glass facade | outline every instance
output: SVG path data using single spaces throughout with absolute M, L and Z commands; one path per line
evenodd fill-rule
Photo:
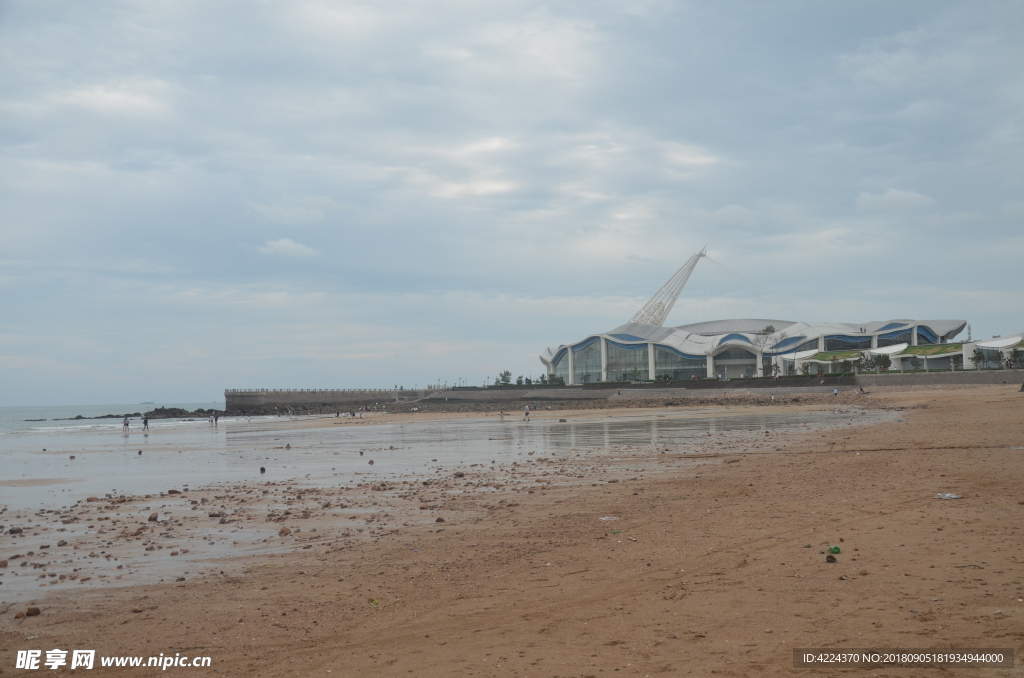
M 832 336 L 826 336 L 824 350 L 829 351 L 869 350 L 872 346 L 872 340 L 870 336 L 852 336 L 834 335 Z
M 558 377 L 561 377 L 567 385 L 569 382 L 569 364 L 568 349 L 562 349 L 556 356 L 553 361 L 553 374 Z
M 749 339 L 745 336 L 741 334 L 733 333 L 734 334 L 729 334 L 723 337 L 719 341 L 719 343 L 723 343 L 735 340 L 742 341 L 746 343 L 751 343 Z
M 897 328 L 905 328 L 909 331 L 907 327 L 906 323 L 890 323 L 878 329 L 879 332 L 883 332 Z
M 791 349 L 806 338 L 803 336 L 795 336 L 793 337 L 789 337 L 783 340 L 771 348 L 772 353 L 781 353 L 787 351 L 787 349 Z
M 573 347 L 573 384 L 593 383 L 601 381 L 601 349 L 599 337 L 594 337 Z
M 607 341 L 606 345 L 607 355 L 607 375 L 608 381 L 614 381 L 647 380 L 649 377 L 648 348 L 647 344 L 636 344 L 630 345 Z
M 878 340 L 878 347 L 892 346 L 903 343 L 911 344 L 911 329 L 901 331 L 893 332 L 887 334 L 879 335 Z
M 693 356 L 685 354 L 665 346 L 655 345 L 655 379 L 664 379 L 666 375 L 673 381 L 689 380 L 693 378 L 707 378 L 707 362 L 705 356 Z
M 743 349 L 732 348 L 718 353 L 715 357 L 715 362 L 726 360 L 740 360 L 756 362 L 756 355 Z
M 918 326 L 917 333 L 918 345 L 936 344 L 940 342 L 936 334 L 929 328 L 925 326 Z

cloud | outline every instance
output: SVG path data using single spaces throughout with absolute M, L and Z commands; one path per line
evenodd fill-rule
M 265 245 L 257 248 L 261 253 L 271 255 L 279 255 L 291 257 L 311 257 L 320 256 L 320 252 L 312 248 L 294 241 L 289 238 L 284 238 L 277 240 L 268 240 Z
M 862 210 L 896 210 L 919 209 L 933 205 L 936 201 L 929 197 L 913 191 L 906 191 L 889 188 L 882 194 L 872 194 L 864 192 L 859 193 L 857 199 L 857 207 Z
M 301 225 L 317 223 L 323 221 L 327 212 L 338 207 L 336 202 L 327 197 L 307 195 L 285 195 L 282 199 L 273 204 L 249 203 L 249 207 L 271 222 L 287 225 Z

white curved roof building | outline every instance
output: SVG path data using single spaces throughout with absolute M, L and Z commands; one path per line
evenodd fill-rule
M 697 378 L 734 378 L 764 376 L 776 365 L 785 374 L 804 362 L 847 359 L 860 353 L 899 356 L 914 347 L 935 346 L 921 355 L 935 354 L 933 360 L 949 360 L 949 354 L 962 352 L 962 346 L 943 348 L 967 326 L 964 320 L 938 319 L 929 320 L 897 319 L 859 323 L 804 322 L 778 319 L 736 319 L 711 321 L 673 327 L 661 326 L 700 258 L 705 255 L 703 251 L 692 257 L 631 321 L 607 332 L 589 335 L 577 342 L 547 349 L 540 357 L 550 375 L 561 377 L 568 385 L 603 381 L 662 380 L 683 380 Z

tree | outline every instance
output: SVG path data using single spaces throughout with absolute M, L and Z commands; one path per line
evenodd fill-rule
M 523 375 L 519 375 L 516 380 L 516 385 L 520 385 L 519 386 L 523 385 L 524 381 Z
M 851 361 L 847 359 L 848 360 L 843 360 L 840 364 L 840 370 L 844 373 L 848 373 L 853 371 L 853 365 Z
M 556 375 L 550 375 L 548 378 L 548 385 L 554 385 L 563 386 L 565 385 L 565 381 L 563 377 Z
M 546 374 L 542 374 L 539 379 L 539 383 L 543 385 L 545 385 L 549 383 L 548 378 Z
M 809 375 L 810 371 L 810 364 L 811 363 L 805 362 L 801 365 L 800 370 L 800 372 L 805 375 Z
M 970 358 L 970 362 L 975 365 L 975 369 L 981 369 L 983 364 L 987 362 L 987 358 L 985 354 L 981 349 L 976 347 L 972 353 Z
M 533 379 L 530 377 L 525 377 L 525 379 L 524 381 L 526 385 L 532 385 L 533 383 Z
M 915 356 L 911 361 L 911 365 L 914 370 L 920 369 L 920 368 L 922 364 L 920 360 Z
M 1015 368 L 1020 368 L 1024 367 L 1024 353 L 1017 347 L 1015 347 L 1010 354 L 1009 358 L 1010 364 Z
M 775 334 L 775 329 L 773 325 L 768 325 L 755 334 L 751 342 L 757 353 L 763 356 L 765 351 L 787 339 L 786 333 Z M 762 364 L 762 371 L 764 369 Z
M 887 370 L 891 366 L 892 362 L 888 355 L 880 355 L 875 357 L 875 365 L 882 370 Z
M 953 370 L 962 369 L 962 355 L 953 355 L 950 359 L 950 363 Z
M 507 370 L 500 373 L 499 382 L 502 385 L 510 385 L 512 379 L 511 372 Z

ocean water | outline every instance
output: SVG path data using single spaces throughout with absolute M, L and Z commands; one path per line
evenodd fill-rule
M 206 409 L 224 409 L 224 401 L 203 403 L 118 404 L 96 405 L 28 406 L 18 407 L 0 407 L 0 435 L 15 433 L 42 433 L 75 430 L 113 430 L 120 431 L 122 419 L 89 419 L 108 414 L 118 414 L 143 413 L 158 406 L 182 408 L 191 411 L 201 408 Z M 150 423 L 151 428 L 157 425 L 161 420 L 154 420 Z M 141 426 L 141 422 L 136 417 L 132 424 Z M 74 419 L 78 414 L 86 418 L 81 420 Z

